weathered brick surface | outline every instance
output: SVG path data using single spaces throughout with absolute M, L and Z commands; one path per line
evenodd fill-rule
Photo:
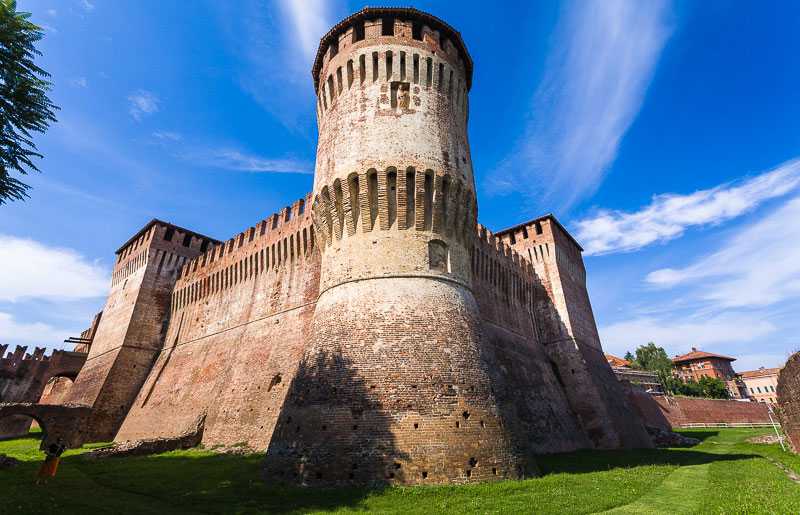
M 310 216 L 304 209 L 305 199 L 189 262 L 176 285 L 170 304 L 173 310 L 165 342 L 119 433 L 117 440 L 132 440 L 179 435 L 201 415 L 206 415 L 203 442 L 208 445 L 230 445 L 243 443 L 254 449 L 265 449 L 289 383 L 300 361 L 318 291 L 319 275 L 319 254 L 316 250 Z M 169 423 L 153 424 L 153 420 L 162 420 Z
M 154 219 L 117 251 L 117 258 L 113 272 L 111 289 L 86 362 L 67 395 L 65 402 L 89 406 L 93 409 L 89 423 L 90 439 L 105 441 L 113 439 L 148 373 L 157 354 L 163 343 L 163 332 L 169 316 L 169 299 L 180 267 L 190 258 L 199 254 L 201 249 L 216 241 Z
M 687 424 L 749 423 L 770 423 L 768 408 L 764 403 L 729 400 L 705 399 L 681 397 L 657 396 L 653 397 L 659 405 L 664 415 L 673 427 L 680 427 Z
M 244 445 L 265 451 L 264 474 L 266 480 L 310 484 L 465 482 L 515 477 L 536 471 L 534 454 L 594 447 L 651 446 L 638 414 L 627 406 L 624 393 L 603 357 L 588 298 L 579 246 L 549 218 L 535 245 L 516 247 L 477 225 L 474 180 L 467 136 L 468 98 L 473 64 L 458 33 L 441 21 L 413 9 L 367 9 L 341 22 L 323 39 L 314 69 L 320 132 L 313 193 L 222 244 L 157 221 L 120 248 L 111 291 L 86 364 L 67 397 L 91 407 L 91 437 L 121 441 L 177 437 L 205 416 L 204 445 Z
M 69 382 L 76 377 L 87 357 L 85 353 L 62 351 L 53 351 L 51 355 L 47 356 L 44 348 L 36 348 L 32 355 L 26 353 L 27 347 L 17 346 L 15 352 L 6 354 L 7 345 L 0 345 L 0 403 L 34 403 L 39 402 L 51 380 L 56 381 L 61 380 Z M 27 434 L 32 420 L 28 417 L 18 416 L 0 417 L 0 438 L 8 438 Z
M 800 453 L 800 352 L 796 352 L 788 359 L 786 364 L 781 371 L 778 379 L 777 398 L 783 430 L 790 441 L 793 449 L 796 453 Z

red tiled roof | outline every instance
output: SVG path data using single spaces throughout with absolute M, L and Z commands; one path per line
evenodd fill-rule
M 700 351 L 694 350 L 686 354 L 674 357 L 672 360 L 673 363 L 685 362 L 698 360 L 703 359 L 715 358 L 730 361 L 734 361 L 737 359 L 731 357 Z
M 625 367 L 630 366 L 630 362 L 622 358 L 609 354 L 605 354 L 606 359 L 611 366 L 621 367 Z
M 779 375 L 781 368 L 762 368 L 761 369 L 741 372 L 739 375 L 743 378 L 752 378 L 769 376 L 774 375 Z

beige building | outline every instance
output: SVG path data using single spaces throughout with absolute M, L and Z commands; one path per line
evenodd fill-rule
M 758 370 L 746 371 L 739 374 L 747 389 L 748 395 L 753 399 L 759 402 L 774 404 L 777 396 L 776 391 L 778 383 L 778 378 L 781 368 L 768 368 L 760 367 Z

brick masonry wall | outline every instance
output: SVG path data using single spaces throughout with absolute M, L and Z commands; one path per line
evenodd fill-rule
M 319 284 L 319 254 L 316 250 L 310 217 L 304 199 L 188 263 L 174 290 L 170 304 L 173 309 L 163 348 L 157 358 L 117 437 L 117 441 L 159 437 L 174 437 L 186 430 L 202 415 L 206 415 L 203 443 L 210 446 L 244 444 L 253 449 L 265 450 L 289 384 L 296 371 L 305 344 Z
M 779 374 L 777 390 L 777 400 L 783 429 L 791 443 L 794 452 L 800 453 L 800 352 L 796 352 L 788 359 L 786 364 Z
M 155 357 L 163 343 L 163 332 L 167 321 L 170 296 L 181 266 L 191 258 L 200 254 L 202 248 L 210 243 L 208 239 L 159 222 L 151 222 L 117 253 L 117 259 L 112 275 L 112 286 L 94 337 L 86 363 L 67 394 L 65 402 L 92 407 L 87 436 L 91 440 L 107 441 L 113 439 L 149 371 Z
M 53 351 L 51 355 L 45 355 L 45 348 L 36 348 L 32 354 L 27 354 L 27 347 L 17 346 L 14 352 L 4 356 L 8 345 L 0 345 L 0 403 L 35 403 L 39 401 L 51 379 L 69 381 L 77 375 L 86 359 L 86 354 L 66 351 Z M 27 434 L 32 420 L 28 417 L 11 416 L 0 420 L 0 439 Z
M 686 424 L 748 423 L 770 423 L 767 406 L 762 403 L 727 400 L 705 399 L 682 397 L 655 396 L 655 399 L 664 415 L 673 427 L 680 427 Z

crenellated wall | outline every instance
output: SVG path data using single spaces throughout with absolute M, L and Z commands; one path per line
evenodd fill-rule
M 162 345 L 164 330 L 168 321 L 170 297 L 180 269 L 186 262 L 217 242 L 211 239 L 158 220 L 152 220 L 118 250 L 112 277 L 111 288 L 85 364 L 66 396 L 65 402 L 92 407 L 88 439 L 106 441 L 113 439 Z
M 86 353 L 54 350 L 51 355 L 46 355 L 46 349 L 37 347 L 32 354 L 27 354 L 27 346 L 17 346 L 14 352 L 6 354 L 8 345 L 0 345 L 0 403 L 35 403 L 39 401 L 49 381 L 59 378 L 70 380 L 76 377 L 87 357 Z M 27 434 L 32 420 L 28 417 L 10 417 L 0 419 L 0 438 L 14 437 Z
M 300 360 L 318 290 L 319 258 L 310 216 L 305 209 L 308 199 L 303 199 L 183 265 L 170 302 L 171 314 L 163 348 L 158 353 L 151 370 L 117 435 L 117 440 L 178 436 L 204 415 L 206 420 L 202 443 L 209 446 L 243 444 L 253 449 L 265 449 L 283 401 L 283 397 Z
M 541 326 L 543 322 L 536 313 L 537 299 L 544 297 L 544 290 L 533 266 L 522 256 L 496 238 L 488 229 L 479 224 L 472 254 L 472 283 L 482 319 L 482 353 L 492 380 L 492 387 L 504 416 L 505 425 L 511 430 L 516 446 L 528 453 L 545 453 L 564 452 L 593 445 L 584 433 L 565 393 L 565 386 L 554 363 L 550 360 L 541 342 Z
M 650 440 L 637 412 L 628 403 L 625 392 L 616 379 L 603 353 L 585 283 L 585 273 L 580 246 L 552 215 L 548 215 L 497 233 L 497 239 L 525 256 L 531 264 L 541 286 L 534 302 L 537 325 L 538 339 L 555 368 L 555 372 L 584 431 L 595 446 L 600 448 L 645 447 L 650 446 Z

